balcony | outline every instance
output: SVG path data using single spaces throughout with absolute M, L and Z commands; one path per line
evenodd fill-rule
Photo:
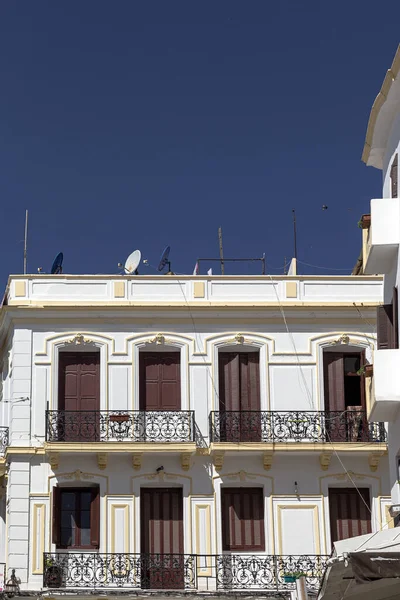
M 350 410 L 345 412 L 341 411 L 289 411 L 285 412 L 267 411 L 214 411 L 210 413 L 210 442 L 247 443 L 281 443 L 318 442 L 351 443 L 360 442 L 367 443 L 386 442 L 386 434 L 384 423 L 369 423 L 365 411 L 358 411 Z
M 84 588 L 93 592 L 103 590 L 153 590 L 220 591 L 255 591 L 288 592 L 295 589 L 295 576 L 305 575 L 308 591 L 313 592 L 318 590 L 328 557 L 324 555 L 315 555 L 289 556 L 226 554 L 219 555 L 143 554 L 112 553 L 108 554 L 67 552 L 69 553 L 44 553 L 44 563 L 43 586 L 47 589 L 56 589 L 62 592 Z
M 395 257 L 396 257 L 400 241 L 400 201 L 398 198 L 388 199 L 375 199 L 371 200 L 371 224 L 369 228 L 363 230 L 363 266 L 364 274 L 385 274 L 391 271 Z
M 0 427 L 0 457 L 4 457 L 7 447 L 9 443 L 9 428 L 7 427 Z
M 374 357 L 373 393 L 371 396 L 371 405 L 369 417 L 370 421 L 383 421 L 388 422 L 396 418 L 396 414 L 400 405 L 400 388 L 397 376 L 400 363 L 400 349 L 375 350 Z
M 124 442 L 149 443 L 194 443 L 196 439 L 196 426 L 193 411 L 75 411 L 52 410 L 46 412 L 46 442 L 86 443 L 95 442 Z

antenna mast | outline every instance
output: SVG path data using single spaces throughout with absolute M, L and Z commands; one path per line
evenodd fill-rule
M 218 231 L 219 243 L 220 260 L 221 266 L 221 274 L 223 275 L 225 274 L 224 265 L 223 247 L 222 234 L 222 227 L 219 227 Z
M 24 276 L 27 272 L 27 245 L 28 225 L 28 210 L 26 210 L 25 221 L 24 243 L 24 253 L 23 268 Z
M 294 257 L 297 261 L 297 235 L 296 216 L 295 209 L 292 209 L 293 221 L 294 241 Z

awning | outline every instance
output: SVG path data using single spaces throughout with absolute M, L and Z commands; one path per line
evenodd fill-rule
M 399 600 L 400 596 L 400 527 L 339 541 L 334 544 L 334 550 L 325 573 L 318 598 L 318 600 L 343 600 L 347 599 L 356 600 Z

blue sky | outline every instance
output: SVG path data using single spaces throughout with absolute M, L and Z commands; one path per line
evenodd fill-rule
M 78 1 L 23 0 L 0 3 L 1 94 L 0 99 L 0 281 L 3 288 L 8 274 L 22 272 L 24 212 L 29 209 L 28 271 L 48 270 L 56 253 L 63 250 L 65 273 L 116 273 L 118 264 L 136 247 L 155 266 L 164 246 L 170 243 L 173 270 L 191 273 L 197 256 L 218 256 L 217 226 L 223 226 L 225 256 L 266 256 L 270 273 L 282 272 L 284 258 L 293 255 L 291 208 L 297 211 L 299 259 L 312 265 L 350 271 L 358 256 L 361 234 L 356 224 L 362 212 L 368 212 L 369 198 L 380 196 L 381 173 L 360 163 L 369 111 L 398 45 L 399 1 L 386 0 L 378 11 L 372 0 L 339 0 L 333 3 L 311 0 L 217 0 Z M 303 266 L 301 271 L 322 274 L 337 272 Z M 155 273 L 151 266 L 140 273 Z M 253 272 L 245 265 L 242 272 Z

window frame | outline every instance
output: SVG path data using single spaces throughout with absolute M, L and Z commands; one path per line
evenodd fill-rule
M 100 488 L 97 484 L 96 486 L 67 487 L 69 486 L 53 488 L 53 542 L 57 549 L 76 550 L 80 549 L 85 550 L 99 549 L 99 534 L 100 512 L 99 504 L 100 500 Z M 79 508 L 75 508 L 76 514 L 79 514 L 79 525 L 75 525 L 75 535 L 78 543 L 71 545 L 66 545 L 61 543 L 61 517 L 62 493 L 75 493 L 75 503 L 79 497 Z M 81 530 L 80 523 L 81 519 L 80 498 L 81 494 L 91 492 L 90 515 L 90 544 L 81 544 Z
M 222 532 L 221 539 L 223 552 L 265 552 L 265 514 L 264 491 L 263 487 L 224 487 L 226 486 L 220 488 L 221 502 L 221 522 Z M 261 514 L 260 523 L 260 544 L 244 545 L 246 544 L 236 545 L 230 542 L 229 545 L 225 534 L 226 530 L 225 525 L 229 517 L 226 510 L 229 506 L 224 498 L 225 494 L 239 493 L 241 497 L 245 493 L 249 493 L 250 491 L 259 495 L 259 509 Z M 240 523 L 245 523 L 245 520 L 241 518 Z M 254 515 L 251 519 L 254 520 Z M 242 541 L 243 539 L 243 532 L 242 534 Z

